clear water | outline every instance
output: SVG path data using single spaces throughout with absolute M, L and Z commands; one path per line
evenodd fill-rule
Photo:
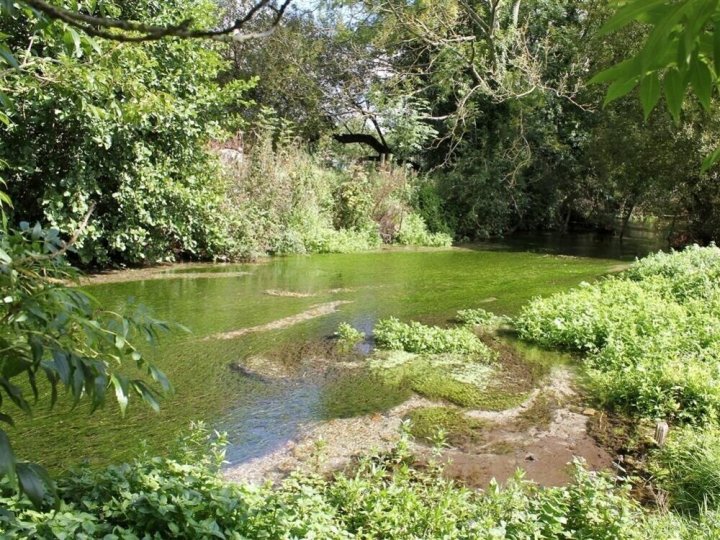
M 301 345 L 329 337 L 343 320 L 368 333 L 378 318 L 390 316 L 441 324 L 448 322 L 458 308 L 481 307 L 512 316 L 532 296 L 546 295 L 598 277 L 618 268 L 618 260 L 643 254 L 650 248 L 635 247 L 632 253 L 594 249 L 588 241 L 576 240 L 584 257 L 561 255 L 571 243 L 566 239 L 555 240 L 556 250 L 544 239 L 541 248 L 526 240 L 524 250 L 519 243 L 444 250 L 395 250 L 357 254 L 301 256 L 274 259 L 262 264 L 201 266 L 167 271 L 174 279 L 111 283 L 87 287 L 91 293 L 111 308 L 118 308 L 129 296 L 149 306 L 158 317 L 183 323 L 193 333 L 168 335 L 149 356 L 169 375 L 176 392 L 163 401 L 161 413 L 156 414 L 136 400 L 122 419 L 113 403 L 92 416 L 83 405 L 70 411 L 70 403 L 61 401 L 52 412 L 41 402 L 34 417 L 22 419 L 12 433 L 18 455 L 60 470 L 84 460 L 97 464 L 130 459 L 144 446 L 161 454 L 192 420 L 203 420 L 215 428 L 227 431 L 230 438 L 229 458 L 233 463 L 266 454 L 295 436 L 303 423 L 384 410 L 408 398 L 406 389 L 384 387 L 361 370 L 296 370 L 287 380 L 271 381 L 245 375 L 231 366 L 254 354 L 298 364 L 304 360 Z M 219 340 L 208 336 L 266 324 L 304 312 L 313 306 L 337 300 L 350 301 L 335 312 L 282 329 L 247 334 L 235 339 Z M 313 297 L 272 296 L 267 290 L 307 293 Z

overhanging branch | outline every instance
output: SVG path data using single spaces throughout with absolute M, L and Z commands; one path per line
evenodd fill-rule
M 236 19 L 233 24 L 219 29 L 191 29 L 193 20 L 189 19 L 176 25 L 160 26 L 131 21 L 94 16 L 54 5 L 42 0 L 22 0 L 22 2 L 51 19 L 62 21 L 69 25 L 81 30 L 89 35 L 117 41 L 131 42 L 155 41 L 168 37 L 175 37 L 187 39 L 209 39 L 230 42 L 241 42 L 270 36 L 275 30 L 293 0 L 283 0 L 278 4 L 276 0 L 260 0 L 249 9 L 245 15 Z M 245 27 L 262 12 L 269 12 L 273 14 L 268 27 L 264 30 L 244 32 Z

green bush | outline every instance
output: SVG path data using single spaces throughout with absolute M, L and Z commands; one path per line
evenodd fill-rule
M 672 507 L 684 513 L 697 514 L 705 510 L 717 511 L 720 504 L 720 431 L 712 426 L 701 430 L 689 428 L 671 432 L 664 446 L 652 456 L 651 468 L 658 485 L 668 493 Z
M 590 385 L 605 404 L 618 410 L 641 416 L 698 424 L 717 420 L 720 409 L 720 297 L 720 250 L 716 247 L 700 248 L 696 246 L 681 252 L 653 255 L 636 263 L 624 274 L 544 299 L 536 299 L 524 308 L 515 322 L 521 337 L 547 347 L 556 347 L 585 352 Z
M 492 357 L 491 350 L 479 340 L 477 336 L 470 330 L 466 328 L 452 328 L 446 329 L 433 326 L 426 326 L 414 321 L 408 323 L 404 323 L 392 317 L 379 321 L 376 325 L 374 331 L 375 340 L 379 347 L 394 350 L 402 350 L 414 353 L 467 353 L 478 354 L 488 358 Z
M 505 321 L 505 318 L 496 316 L 494 313 L 480 308 L 476 308 L 472 309 L 465 309 L 457 311 L 456 317 L 457 321 L 463 324 L 471 326 L 488 327 L 495 326 Z
M 343 351 L 349 352 L 359 343 L 365 339 L 365 334 L 352 326 L 346 322 L 342 322 L 338 327 L 336 334 L 338 338 L 338 346 Z
M 94 471 L 84 469 L 58 482 L 63 500 L 57 510 L 33 511 L 24 500 L 0 494 L 0 534 L 15 538 L 128 538 L 311 538 L 350 539 L 401 538 L 494 539 L 565 538 L 604 540 L 653 538 L 649 534 L 677 523 L 676 534 L 701 528 L 717 534 L 717 521 L 705 520 L 701 524 L 670 517 L 647 517 L 623 488 L 619 488 L 605 475 L 586 472 L 579 464 L 574 467 L 574 481 L 564 487 L 544 489 L 517 476 L 502 487 L 493 483 L 485 492 L 467 488 L 444 478 L 436 466 L 423 471 L 411 468 L 412 457 L 403 441 L 391 453 L 363 458 L 352 475 L 340 474 L 333 478 L 294 474 L 278 486 L 252 487 L 223 481 L 217 470 L 218 463 L 194 445 L 168 458 L 142 457 L 132 463 Z
M 660 276 L 667 279 L 668 292 L 680 302 L 693 298 L 698 299 L 706 299 L 716 297 L 718 292 L 718 280 L 720 280 L 720 249 L 714 243 L 707 247 L 689 246 L 682 252 L 658 253 L 650 255 L 636 262 L 625 274 L 627 278 L 636 281 L 645 281 L 654 276 Z
M 74 231 L 93 202 L 96 206 L 92 221 L 75 247 L 85 264 L 133 263 L 137 264 L 184 258 L 209 258 L 226 256 L 230 247 L 229 224 L 222 209 L 226 187 L 216 161 L 207 150 L 208 141 L 238 126 L 238 117 L 227 109 L 236 107 L 253 83 L 239 81 L 220 87 L 217 76 L 226 66 L 221 45 L 189 40 L 166 40 L 135 44 L 96 40 L 57 25 L 42 26 L 31 9 L 17 9 L 0 17 L 0 39 L 31 68 L 3 70 L 0 79 L 7 96 L 9 124 L 0 124 L 0 157 L 18 220 L 39 221 L 65 231 Z M 130 1 L 86 7 L 98 15 L 165 25 L 191 19 L 200 26 L 214 27 L 220 14 L 216 4 L 207 0 Z
M 408 245 L 434 247 L 450 247 L 452 244 L 452 236 L 446 233 L 433 233 L 429 232 L 424 220 L 419 214 L 413 212 L 405 216 L 401 224 L 400 229 L 395 239 L 396 243 L 403 245 Z

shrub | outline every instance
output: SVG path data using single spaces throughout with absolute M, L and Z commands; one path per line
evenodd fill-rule
M 613 369 L 589 369 L 588 374 L 588 384 L 602 403 L 614 410 L 652 419 L 663 419 L 674 422 L 700 425 L 709 422 L 717 421 L 720 410 L 720 374 L 708 372 L 708 366 L 698 362 L 686 362 L 682 360 L 674 360 L 661 363 L 643 362 L 635 365 Z
M 452 244 L 452 236 L 446 233 L 433 233 L 429 232 L 423 218 L 418 214 L 412 212 L 404 217 L 399 231 L 395 239 L 396 243 L 403 245 L 409 245 L 435 247 L 450 247 Z
M 556 294 L 546 299 L 536 299 L 525 306 L 515 323 L 521 337 L 547 347 L 593 352 L 602 350 L 609 341 L 618 340 L 628 343 L 646 336 L 652 336 L 663 331 L 671 332 L 677 327 L 682 325 L 686 316 L 685 310 L 674 302 L 666 299 L 652 287 L 622 279 L 610 278 L 595 284 L 585 284 L 567 293 Z
M 703 248 L 695 246 L 682 252 L 660 253 L 637 262 L 624 274 L 545 299 L 536 299 L 524 308 L 515 322 L 521 337 L 548 347 L 557 347 L 585 352 L 590 385 L 606 405 L 636 415 L 696 424 L 717 420 L 720 409 L 720 283 L 720 249 L 714 246 Z
M 0 157 L 19 219 L 46 222 L 63 231 L 74 231 L 93 202 L 96 206 L 91 223 L 75 246 L 82 261 L 87 264 L 150 263 L 178 258 L 211 258 L 226 255 L 229 247 L 228 222 L 221 210 L 226 187 L 214 158 L 206 151 L 210 137 L 223 137 L 225 129 L 235 129 L 240 117 L 227 111 L 226 105 L 240 103 L 253 82 L 235 82 L 221 87 L 217 75 L 227 66 L 219 45 L 207 45 L 194 40 L 166 40 L 135 44 L 96 40 L 91 44 L 84 35 L 43 26 L 32 10 L 17 9 L 0 17 L 0 34 L 5 45 L 21 54 L 20 63 L 32 68 L 3 71 L 2 86 L 8 90 L 8 125 L 2 124 Z M 219 19 L 218 6 L 208 0 L 141 0 L 105 6 L 87 4 L 88 13 L 165 25 L 192 19 L 197 25 L 213 27 Z
M 625 274 L 626 278 L 636 281 L 645 281 L 654 276 L 665 278 L 668 285 L 667 291 L 680 302 L 693 298 L 698 299 L 707 299 L 717 295 L 717 285 L 720 278 L 720 249 L 714 243 L 707 247 L 689 246 L 682 252 L 673 251 L 669 253 L 659 252 L 648 256 L 636 262 Z
M 346 322 L 343 322 L 339 324 L 336 334 L 338 338 L 338 345 L 342 351 L 349 352 L 359 343 L 365 339 L 365 334 L 362 332 L 356 329 Z
M 457 311 L 456 317 L 457 321 L 463 324 L 471 326 L 488 327 L 495 326 L 503 322 L 505 318 L 496 316 L 494 313 L 480 308 L 476 308 L 472 309 L 465 309 Z
M 38 511 L 31 509 L 26 501 L 0 491 L 0 534 L 15 538 L 228 538 L 321 538 L 334 539 L 413 538 L 480 539 L 574 538 L 595 540 L 716 537 L 720 530 L 715 513 L 704 513 L 697 522 L 670 515 L 649 516 L 629 497 L 627 487 L 619 487 L 606 475 L 586 471 L 580 463 L 575 463 L 572 483 L 563 487 L 541 488 L 517 475 L 502 487 L 493 482 L 486 491 L 472 490 L 443 477 L 438 466 L 419 470 L 410 466 L 413 458 L 404 439 L 390 453 L 362 458 L 353 472 L 329 478 L 295 473 L 279 485 L 254 487 L 224 481 L 217 471 L 223 453 L 216 444 L 209 454 L 204 446 L 208 433 L 200 431 L 186 438 L 181 447 L 166 458 L 141 457 L 131 463 L 98 470 L 82 469 L 58 482 L 62 501 L 57 510 Z
M 378 322 L 374 330 L 375 341 L 379 347 L 394 350 L 402 350 L 414 353 L 468 353 L 479 354 L 487 358 L 492 356 L 490 349 L 480 341 L 472 331 L 466 328 L 452 328 L 448 329 L 432 326 L 426 326 L 414 321 L 409 323 L 404 323 L 393 317 Z
M 720 503 L 720 430 L 713 427 L 700 430 L 688 428 L 672 432 L 663 447 L 655 453 L 651 462 L 651 467 L 658 485 L 668 493 L 672 507 L 685 513 L 697 514 L 706 509 L 713 511 L 717 510 Z

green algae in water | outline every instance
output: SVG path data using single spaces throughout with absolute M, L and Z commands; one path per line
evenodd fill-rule
M 328 384 L 320 399 L 323 421 L 335 418 L 346 418 L 375 413 L 381 413 L 405 402 L 412 394 L 411 388 L 404 384 L 390 384 L 375 374 L 364 371 L 354 374 L 347 374 Z
M 429 355 L 422 355 L 398 351 L 379 351 L 369 361 L 370 370 L 389 384 L 409 387 L 415 392 L 431 399 L 443 399 L 458 405 L 467 407 L 476 406 L 484 400 L 485 389 L 489 386 L 497 370 L 496 366 L 483 362 L 483 358 L 475 355 L 452 353 Z
M 501 315 L 512 315 L 533 296 L 548 295 L 594 279 L 610 271 L 618 261 L 559 257 L 520 252 L 492 252 L 455 249 L 438 251 L 391 251 L 342 255 L 279 258 L 262 265 L 222 265 L 219 272 L 253 272 L 242 277 L 223 279 L 160 279 L 100 284 L 87 289 L 109 309 L 117 309 L 129 296 L 150 307 L 156 317 L 181 323 L 193 330 L 193 335 L 169 335 L 148 355 L 167 373 L 177 392 L 162 401 L 159 415 L 132 399 L 126 417 L 121 419 L 117 406 L 109 400 L 105 409 L 90 415 L 89 407 L 81 405 L 72 411 L 71 403 L 61 395 L 55 410 L 48 409 L 49 391 L 42 394 L 33 418 L 16 416 L 17 427 L 8 429 L 19 457 L 39 462 L 58 471 L 87 459 L 96 465 L 132 459 L 145 439 L 149 452 L 160 453 L 194 420 L 204 420 L 214 427 L 227 427 L 239 411 L 254 417 L 257 430 L 272 420 L 265 407 L 282 407 L 282 393 L 273 386 L 250 380 L 231 370 L 229 366 L 252 354 L 265 355 L 280 347 L 287 347 L 332 334 L 343 320 L 368 333 L 378 319 L 394 316 L 406 320 L 416 319 L 428 324 L 443 324 L 452 319 L 458 309 L 478 306 L 483 299 L 496 298 L 491 309 Z M 265 324 L 309 310 L 313 306 L 336 298 L 328 291 L 347 290 L 342 297 L 352 301 L 334 313 L 281 330 L 250 334 L 235 340 L 205 340 L 206 336 Z M 267 290 L 307 291 L 317 294 L 312 298 L 275 297 L 263 293 Z M 244 447 L 249 444 L 244 433 L 232 431 L 231 446 Z M 328 417 L 318 406 L 317 419 Z M 331 383 L 315 393 L 330 391 Z M 379 393 L 388 391 L 384 386 L 377 387 Z
M 470 443 L 479 443 L 483 441 L 486 422 L 468 417 L 460 410 L 448 407 L 424 407 L 415 409 L 408 414 L 407 418 L 410 422 L 410 433 L 415 437 L 423 441 L 432 442 L 437 438 L 439 432 L 442 431 L 448 443 L 454 446 L 460 446 Z

